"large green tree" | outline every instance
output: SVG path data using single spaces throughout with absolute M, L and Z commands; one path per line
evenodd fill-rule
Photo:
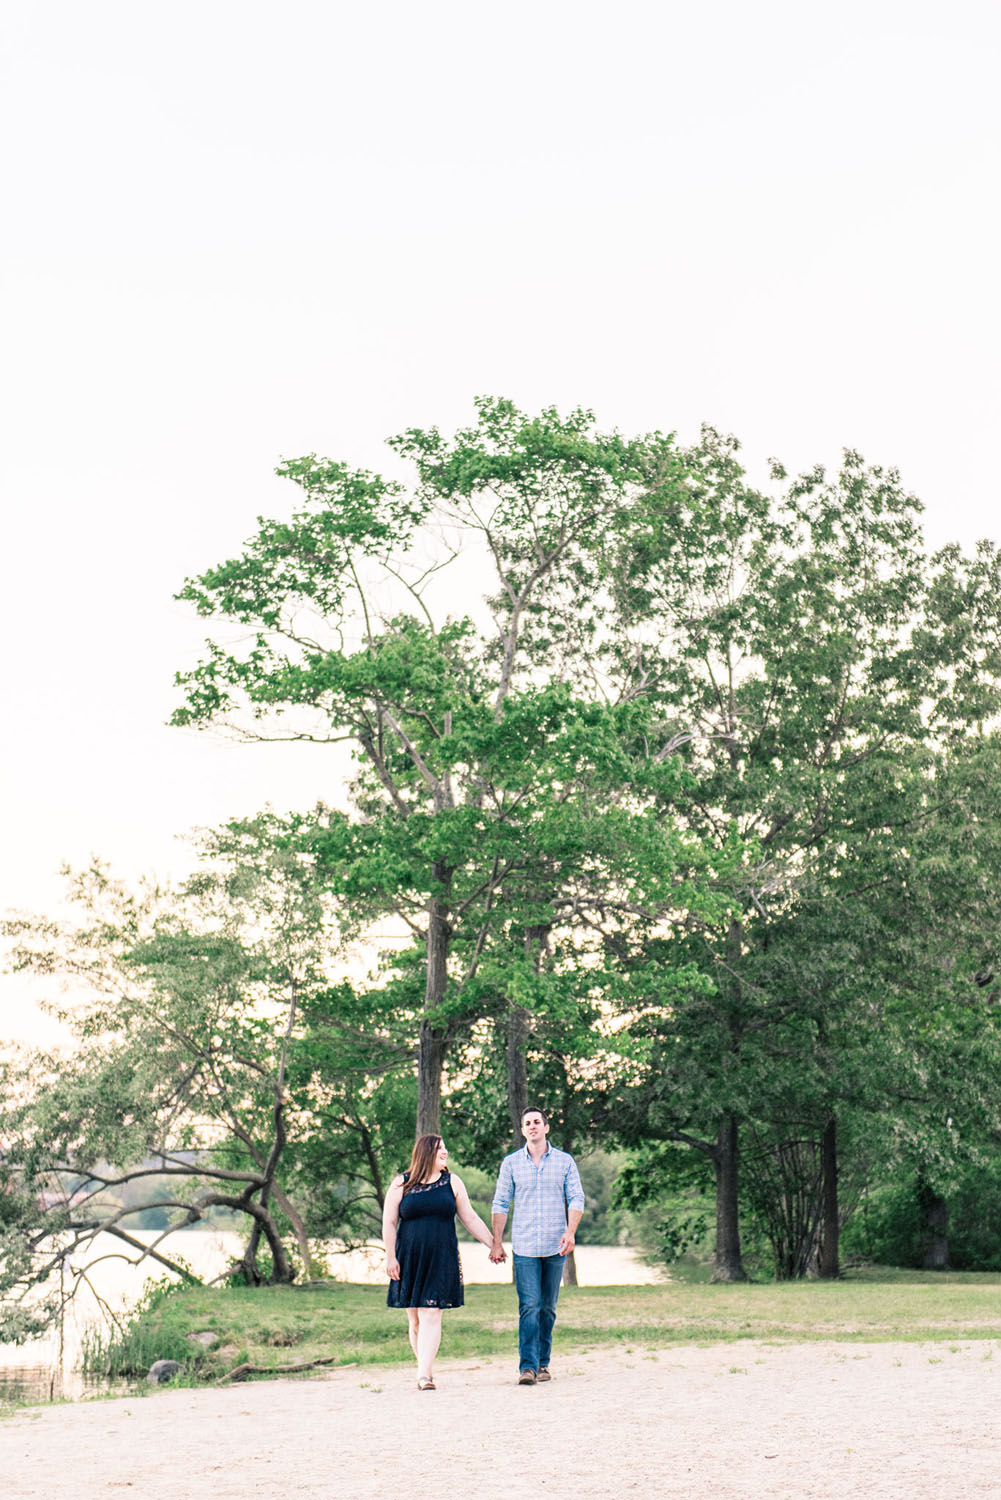
M 695 962 L 714 987 L 646 1018 L 656 1062 L 637 1098 L 636 1132 L 688 1143 L 712 1161 L 717 1185 L 716 1277 L 742 1278 L 739 1233 L 739 1154 L 741 1124 L 781 1116 L 812 1074 L 814 1105 L 834 1131 L 833 1098 L 820 1079 L 834 1037 L 853 1047 L 864 1010 L 852 978 L 872 936 L 863 898 L 869 844 L 903 836 L 897 787 L 902 772 L 998 710 L 998 554 L 986 546 L 968 563 L 953 548 L 929 560 L 921 543 L 918 505 L 894 472 L 869 467 L 851 452 L 830 479 L 820 468 L 790 483 L 776 464 L 768 491 L 749 485 L 734 441 L 706 428 L 699 444 L 680 454 L 656 438 L 634 455 L 650 477 L 643 503 L 636 505 L 615 566 L 623 629 L 613 646 L 618 669 L 662 715 L 661 737 L 683 738 L 688 780 L 662 813 L 722 852 L 740 845 L 742 869 L 726 919 L 717 925 L 685 916 L 659 946 L 665 963 Z M 858 894 L 849 900 L 847 864 Z M 830 922 L 832 902 L 848 902 Z
M 413 942 L 394 959 L 392 982 L 401 1014 L 413 1015 L 416 1034 L 419 1132 L 440 1129 L 443 1068 L 452 1048 L 486 1018 L 501 1015 L 510 1043 L 509 1100 L 513 1108 L 531 1014 L 559 989 L 530 978 L 552 969 L 553 933 L 571 927 L 583 956 L 608 952 L 592 921 L 596 903 L 645 918 L 699 902 L 707 881 L 699 839 L 648 812 L 669 803 L 680 771 L 670 735 L 651 744 L 642 695 L 621 695 L 609 677 L 616 621 L 608 571 L 639 490 L 630 445 L 598 431 L 589 412 L 527 418 L 506 401 L 480 400 L 476 425 L 447 440 L 436 430 L 408 431 L 390 445 L 415 468 L 413 490 L 312 457 L 286 464 L 279 471 L 301 488 L 304 504 L 286 521 L 264 521 L 239 556 L 189 581 L 180 594 L 203 614 L 244 627 L 243 645 L 212 643 L 204 661 L 178 679 L 186 692 L 176 723 L 232 727 L 245 738 L 351 742 L 359 761 L 350 807 L 326 820 L 317 843 L 336 888 L 378 917 L 393 912 Z

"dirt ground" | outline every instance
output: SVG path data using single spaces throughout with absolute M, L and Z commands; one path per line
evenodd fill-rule
M 1001 1497 L 1001 1344 L 970 1342 L 953 1344 L 817 1344 L 786 1346 L 744 1343 L 695 1348 L 555 1351 L 552 1384 L 523 1389 L 515 1384 L 515 1361 L 440 1362 L 435 1393 L 417 1393 L 413 1371 L 401 1367 L 339 1370 L 319 1379 L 277 1381 L 204 1390 L 164 1389 L 143 1397 L 26 1410 L 0 1424 L 0 1483 L 6 1500 L 88 1500 L 128 1492 L 154 1500 L 244 1500 L 253 1496 L 316 1500 L 385 1500 L 389 1496 L 460 1500 L 480 1494 L 495 1500 L 582 1500 L 644 1493 L 679 1500 L 828 1500 L 928 1500 L 946 1493 Z

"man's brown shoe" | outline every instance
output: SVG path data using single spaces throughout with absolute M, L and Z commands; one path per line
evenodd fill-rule
M 552 1378 L 548 1367 L 541 1367 L 536 1373 L 537 1382 L 546 1382 L 551 1380 Z
M 537 1381 L 536 1371 L 529 1369 L 519 1372 L 518 1385 L 535 1385 Z

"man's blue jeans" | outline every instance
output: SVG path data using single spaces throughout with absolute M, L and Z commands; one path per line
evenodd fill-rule
M 552 1332 L 556 1317 L 556 1306 L 562 1279 L 564 1257 L 557 1254 L 545 1257 L 523 1256 L 515 1253 L 513 1257 L 515 1282 L 519 1301 L 519 1369 L 536 1371 L 549 1365 L 552 1345 Z

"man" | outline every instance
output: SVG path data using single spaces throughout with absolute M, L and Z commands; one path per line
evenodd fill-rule
M 575 1248 L 575 1232 L 585 1204 L 578 1168 L 572 1156 L 548 1144 L 549 1122 L 544 1111 L 533 1106 L 523 1112 L 520 1123 L 526 1146 L 503 1158 L 492 1206 L 492 1260 L 503 1259 L 502 1237 L 513 1197 L 515 1205 L 513 1244 L 514 1275 L 519 1301 L 519 1385 L 531 1385 L 551 1379 L 549 1368 L 557 1301 L 562 1280 L 564 1257 Z

